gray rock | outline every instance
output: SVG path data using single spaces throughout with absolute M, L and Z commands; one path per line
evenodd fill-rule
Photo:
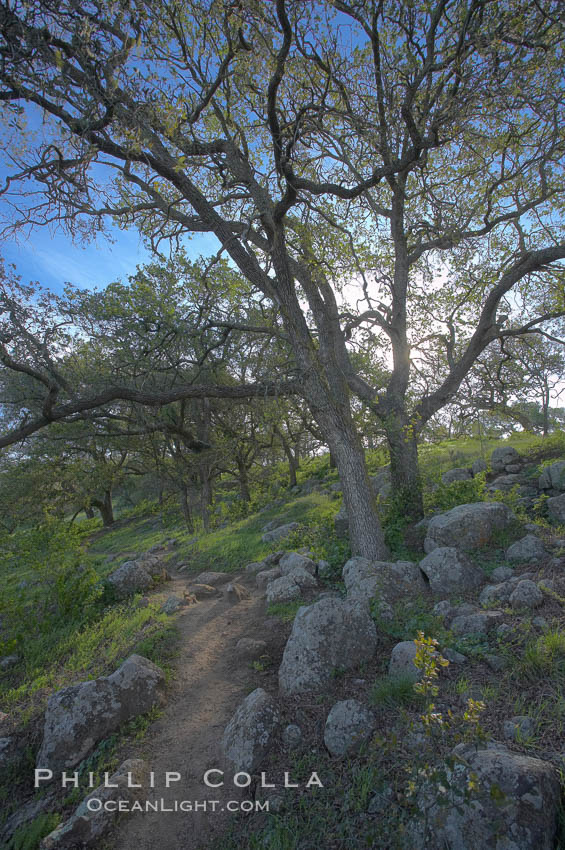
M 134 654 L 129 657 L 113 674 L 66 687 L 52 695 L 49 699 L 45 716 L 43 741 L 37 757 L 36 767 L 50 769 L 55 773 L 75 766 L 91 751 L 98 742 L 117 730 L 128 720 L 149 710 L 163 701 L 165 681 L 163 671 L 148 659 Z
M 486 490 L 488 493 L 493 494 L 497 491 L 508 492 L 514 487 L 521 484 L 522 479 L 520 475 L 516 474 L 505 474 L 497 477 L 487 485 Z
M 334 527 L 336 535 L 340 538 L 344 538 L 348 536 L 349 532 L 349 523 L 348 516 L 345 504 L 343 504 L 334 518 Z
M 210 571 L 206 571 L 201 573 L 194 578 L 194 582 L 199 584 L 210 585 L 215 587 L 219 585 L 224 584 L 229 580 L 229 574 L 225 573 Z
M 317 562 L 318 569 L 317 572 L 321 577 L 328 575 L 331 571 L 331 564 L 327 561 L 322 559 Z
M 532 534 L 529 534 L 514 543 L 507 549 L 506 554 L 508 560 L 520 563 L 524 563 L 533 560 L 543 559 L 547 554 L 544 546 L 541 540 Z
M 288 575 L 279 578 L 272 581 L 267 585 L 266 596 L 268 604 L 274 604 L 285 603 L 297 599 L 301 596 L 301 590 L 299 586 L 292 575 Z
M 496 628 L 496 633 L 498 638 L 503 640 L 512 634 L 513 630 L 512 626 L 506 623 L 502 623 Z
M 287 577 L 292 578 L 297 585 L 301 588 L 308 588 L 317 587 L 317 580 L 312 574 L 312 573 L 301 567 L 296 567 L 289 573 Z
M 263 543 L 267 543 L 277 541 L 286 537 L 294 531 L 298 530 L 299 524 L 296 522 L 291 522 L 264 533 L 261 539 Z
M 406 598 L 412 598 L 416 595 L 424 595 L 427 591 L 427 585 L 423 575 L 418 565 L 414 563 L 401 561 L 395 562 L 376 561 L 372 562 L 360 557 L 353 557 L 345 564 L 342 573 L 347 592 L 349 597 L 368 601 L 376 597 L 386 606 L 390 606 L 396 602 Z
M 153 579 L 143 566 L 136 561 L 128 561 L 123 564 L 107 578 L 108 583 L 112 586 L 116 594 L 121 599 L 139 592 L 143 593 L 153 586 Z
M 522 580 L 517 583 L 510 597 L 510 605 L 515 609 L 526 608 L 531 609 L 539 607 L 543 602 L 543 593 L 532 580 Z
M 88 794 L 68 820 L 59 826 L 41 841 L 39 850 L 65 850 L 78 847 L 101 847 L 100 840 L 112 825 L 119 812 L 108 809 L 105 804 L 111 801 L 115 803 L 124 800 L 130 803 L 141 796 L 142 788 L 134 788 L 129 785 L 143 785 L 147 781 L 149 770 L 145 762 L 139 759 L 129 759 L 123 763 L 111 777 L 107 785 L 101 785 Z M 101 800 L 103 805 L 99 808 L 91 809 L 88 804 L 92 800 Z
M 16 738 L 11 736 L 9 737 L 0 737 L 0 769 L 5 770 L 11 765 L 16 764 L 22 758 L 24 754 L 18 745 Z
M 263 560 L 265 566 L 270 568 L 278 565 L 282 557 L 283 557 L 285 553 L 283 550 L 268 554 Z
M 20 658 L 17 654 L 13 654 L 0 658 L 0 669 L 5 670 L 9 669 L 16 665 L 19 662 Z
M 463 615 L 456 616 L 452 621 L 450 627 L 455 634 L 487 634 L 500 623 L 503 615 L 498 611 L 479 611 L 473 614 Z
M 446 619 L 452 615 L 454 611 L 454 607 L 449 600 L 443 600 L 436 603 L 432 610 L 433 615 L 439 617 Z
M 431 590 L 434 595 L 445 595 L 465 593 L 476 589 L 486 582 L 485 575 L 480 568 L 473 563 L 465 554 L 459 552 L 455 547 L 437 547 L 419 563 L 421 571 L 427 576 Z
M 456 850 L 552 850 L 555 841 L 560 797 L 560 785 L 557 772 L 551 763 L 510 752 L 500 745 L 478 750 L 473 746 L 459 745 L 454 749 L 455 765 L 446 765 L 446 776 L 435 782 L 429 781 L 422 789 L 417 801 L 423 815 L 409 826 L 407 837 L 411 850 L 443 850 L 448 847 Z M 478 791 L 469 798 L 467 785 L 474 774 L 478 781 Z
M 248 590 L 241 584 L 234 582 L 230 582 L 223 590 L 224 598 L 231 604 L 237 604 L 245 599 L 249 598 L 250 594 Z
M 296 724 L 288 724 L 282 732 L 282 742 L 286 749 L 296 749 L 302 744 L 303 738 L 303 734 L 301 728 Z
M 243 658 L 248 658 L 250 659 L 259 657 L 267 651 L 267 643 L 263 640 L 258 640 L 250 638 L 241 638 L 237 643 L 235 648 L 237 655 Z
M 500 672 L 507 668 L 508 664 L 507 660 L 503 657 L 499 655 L 492 653 L 487 653 L 485 656 L 485 661 L 490 669 L 496 672 Z
M 183 608 L 187 606 L 187 599 L 183 597 L 176 595 L 170 595 L 160 608 L 161 612 L 166 614 L 171 615 L 177 612 Z
M 366 605 L 354 599 L 346 600 L 325 597 L 306 607 L 300 608 L 296 615 L 290 636 L 285 648 L 279 672 L 279 684 L 281 692 L 285 695 L 319 690 L 329 683 L 336 669 L 350 669 L 373 657 L 377 644 L 376 628 Z
M 521 464 L 519 463 L 513 463 L 511 464 L 507 464 L 505 468 L 507 473 L 511 474 L 515 474 L 520 472 L 522 468 Z
M 482 459 L 476 459 L 473 463 L 471 468 L 473 475 L 477 475 L 487 469 L 487 463 Z
M 390 494 L 392 489 L 390 468 L 385 468 L 373 476 L 370 476 L 369 481 L 375 498 L 387 499 Z
M 281 574 L 279 568 L 273 568 L 271 569 L 262 571 L 256 574 L 256 586 L 261 589 L 266 587 L 268 584 L 276 579 L 280 578 Z
M 279 568 L 283 576 L 288 574 L 298 568 L 307 571 L 313 575 L 316 570 L 316 565 L 311 559 L 302 554 L 295 552 L 288 552 L 279 560 Z
M 442 483 L 448 485 L 454 482 L 461 481 L 469 480 L 473 477 L 469 469 L 463 468 L 454 468 L 445 472 L 441 477 Z
M 533 626 L 543 631 L 545 631 L 549 626 L 548 622 L 545 618 L 541 616 L 537 616 L 532 619 Z
M 565 493 L 547 499 L 547 509 L 549 517 L 552 521 L 558 524 L 565 524 Z
M 519 742 L 534 735 L 536 726 L 535 722 L 531 717 L 525 716 L 515 716 L 503 723 L 503 734 L 505 739 Z
M 212 598 L 220 596 L 221 592 L 218 588 L 211 585 L 205 584 L 195 584 L 190 586 L 189 591 L 192 595 L 195 595 L 197 599 Z
M 249 574 L 255 574 L 266 570 L 266 566 L 263 560 L 260 562 L 254 562 L 247 564 L 245 568 L 245 572 Z
M 550 490 L 565 491 L 565 461 L 558 461 L 544 468 L 539 478 L 538 485 L 541 490 Z
M 330 711 L 325 725 L 324 736 L 324 743 L 331 755 L 339 757 L 357 750 L 365 742 L 371 737 L 375 722 L 374 715 L 361 703 L 353 698 L 335 703 Z
M 451 648 L 442 648 L 442 654 L 450 663 L 457 664 L 461 664 L 465 663 L 469 659 L 465 655 Z
M 484 606 L 488 606 L 504 604 L 508 602 L 512 593 L 514 588 L 512 584 L 508 582 L 504 582 L 493 585 L 489 585 L 483 589 L 479 597 L 479 603 Z
M 390 658 L 388 672 L 390 677 L 400 677 L 410 679 L 416 683 L 421 677 L 421 670 L 415 666 L 414 660 L 417 653 L 417 648 L 414 641 L 402 641 L 393 648 Z
M 275 700 L 262 689 L 258 688 L 246 697 L 237 709 L 224 731 L 221 747 L 225 759 L 237 771 L 252 772 L 260 765 L 269 751 L 280 722 L 280 716 Z
M 505 566 L 501 566 L 492 571 L 491 578 L 498 582 L 504 582 L 512 578 L 514 574 L 512 568 Z
M 496 474 L 504 472 L 508 465 L 519 464 L 521 460 L 519 453 L 512 446 L 501 446 L 494 450 L 491 455 L 490 465 L 493 473 Z
M 433 517 L 430 522 L 424 544 L 425 553 L 429 553 L 438 548 L 452 546 L 465 550 L 470 550 L 484 546 L 491 542 L 495 532 L 508 528 L 515 519 L 511 510 L 504 504 L 497 502 L 480 502 L 464 505 L 459 505 L 447 512 Z

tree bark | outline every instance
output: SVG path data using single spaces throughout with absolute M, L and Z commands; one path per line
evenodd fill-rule
M 104 495 L 102 500 L 91 500 L 92 505 L 98 509 L 101 515 L 104 527 L 110 527 L 114 522 L 113 508 L 112 501 L 112 494 L 109 488 L 104 491 Z
M 402 417 L 390 417 L 386 425 L 386 433 L 389 450 L 391 466 L 391 479 L 393 496 L 398 508 L 405 511 L 406 517 L 413 521 L 417 521 L 423 517 L 423 502 L 421 482 L 419 469 L 417 439 L 410 429 L 408 423 Z
M 249 486 L 248 471 L 246 465 L 242 460 L 238 459 L 237 461 L 239 486 L 240 490 L 240 496 L 243 501 L 247 503 L 251 501 L 251 496 Z
M 179 487 L 182 514 L 189 533 L 194 533 L 194 526 L 190 504 L 188 496 L 188 487 L 184 484 Z

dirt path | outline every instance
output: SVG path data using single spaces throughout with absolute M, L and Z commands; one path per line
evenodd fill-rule
M 155 788 L 144 790 L 140 799 L 161 800 L 171 809 L 176 801 L 220 801 L 216 810 L 185 812 L 134 813 L 127 815 L 115 831 L 110 843 L 115 850 L 197 850 L 210 846 L 213 840 L 226 829 L 232 814 L 221 810 L 227 801 L 241 798 L 241 793 L 227 782 L 225 788 L 207 788 L 202 778 L 207 770 L 221 767 L 219 745 L 224 728 L 238 704 L 251 689 L 261 685 L 247 661 L 236 656 L 235 647 L 241 636 L 269 640 L 264 627 L 265 602 L 250 582 L 244 582 L 252 596 L 234 605 L 221 598 L 206 599 L 186 608 L 177 620 L 180 633 L 179 655 L 176 661 L 176 673 L 163 714 L 150 728 L 137 749 L 129 747 L 127 756 L 145 758 L 155 775 Z M 167 593 L 182 593 L 187 587 L 187 578 L 176 575 L 167 587 Z M 164 777 L 167 771 L 181 773 L 182 779 L 167 790 Z

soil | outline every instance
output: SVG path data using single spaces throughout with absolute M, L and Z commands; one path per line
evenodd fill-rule
M 141 792 L 141 800 L 163 800 L 166 808 L 172 808 L 175 801 L 219 801 L 214 812 L 208 804 L 207 811 L 131 813 L 125 816 L 110 838 L 109 846 L 121 850 L 197 850 L 208 847 L 225 830 L 235 815 L 224 808 L 229 800 L 241 801 L 245 792 L 233 787 L 231 771 L 225 769 L 225 787 L 207 788 L 203 778 L 206 770 L 223 768 L 220 753 L 220 741 L 225 727 L 240 702 L 254 688 L 264 686 L 271 691 L 265 680 L 272 677 L 272 670 L 264 674 L 254 670 L 249 660 L 239 658 L 235 648 L 239 638 L 246 637 L 268 641 L 268 654 L 275 659 L 280 653 L 281 629 L 269 628 L 273 620 L 265 621 L 265 599 L 255 587 L 255 576 L 238 575 L 228 579 L 244 585 L 251 595 L 235 605 L 221 597 L 202 600 L 185 608 L 178 618 L 179 643 L 174 675 L 163 714 L 151 726 L 137 747 L 130 745 L 124 758 L 144 758 L 155 776 L 155 786 Z M 189 585 L 188 577 L 177 574 L 167 585 L 167 595 L 174 593 L 182 596 Z M 180 772 L 182 779 L 165 788 L 165 773 Z M 214 773 L 212 781 L 220 781 L 220 777 Z

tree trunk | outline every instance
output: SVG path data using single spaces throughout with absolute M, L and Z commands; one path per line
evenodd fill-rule
M 352 420 L 341 423 L 339 428 L 334 427 L 327 437 L 331 444 L 331 451 L 334 456 L 342 487 L 344 501 L 349 521 L 349 532 L 352 555 L 364 557 L 370 560 L 385 560 L 390 556 L 384 540 L 384 535 L 376 511 L 374 499 L 366 468 L 364 451 Z
M 104 491 L 103 500 L 92 500 L 92 505 L 98 509 L 101 515 L 104 527 L 110 527 L 114 522 L 113 508 L 112 501 L 112 494 L 110 488 Z
M 201 481 L 201 513 L 204 530 L 207 534 L 210 528 L 210 515 L 209 508 L 212 502 L 212 491 L 210 477 L 208 469 L 203 468 L 200 475 Z
M 189 533 L 194 534 L 194 526 L 190 504 L 188 496 L 188 487 L 185 485 L 181 485 L 179 489 L 180 491 L 180 498 L 182 514 Z
M 240 496 L 242 500 L 247 503 L 251 501 L 250 489 L 249 488 L 248 472 L 244 462 L 238 459 L 237 461 L 238 473 L 238 478 L 240 490 Z
M 330 449 L 329 458 L 329 467 L 330 469 L 334 469 L 336 468 L 336 464 L 335 457 L 331 450 Z
M 391 418 L 386 427 L 386 432 L 389 449 L 391 465 L 391 478 L 393 499 L 399 508 L 404 511 L 407 518 L 416 521 L 423 517 L 423 500 L 418 458 L 418 452 L 416 436 L 410 433 L 408 423 L 399 417 Z

